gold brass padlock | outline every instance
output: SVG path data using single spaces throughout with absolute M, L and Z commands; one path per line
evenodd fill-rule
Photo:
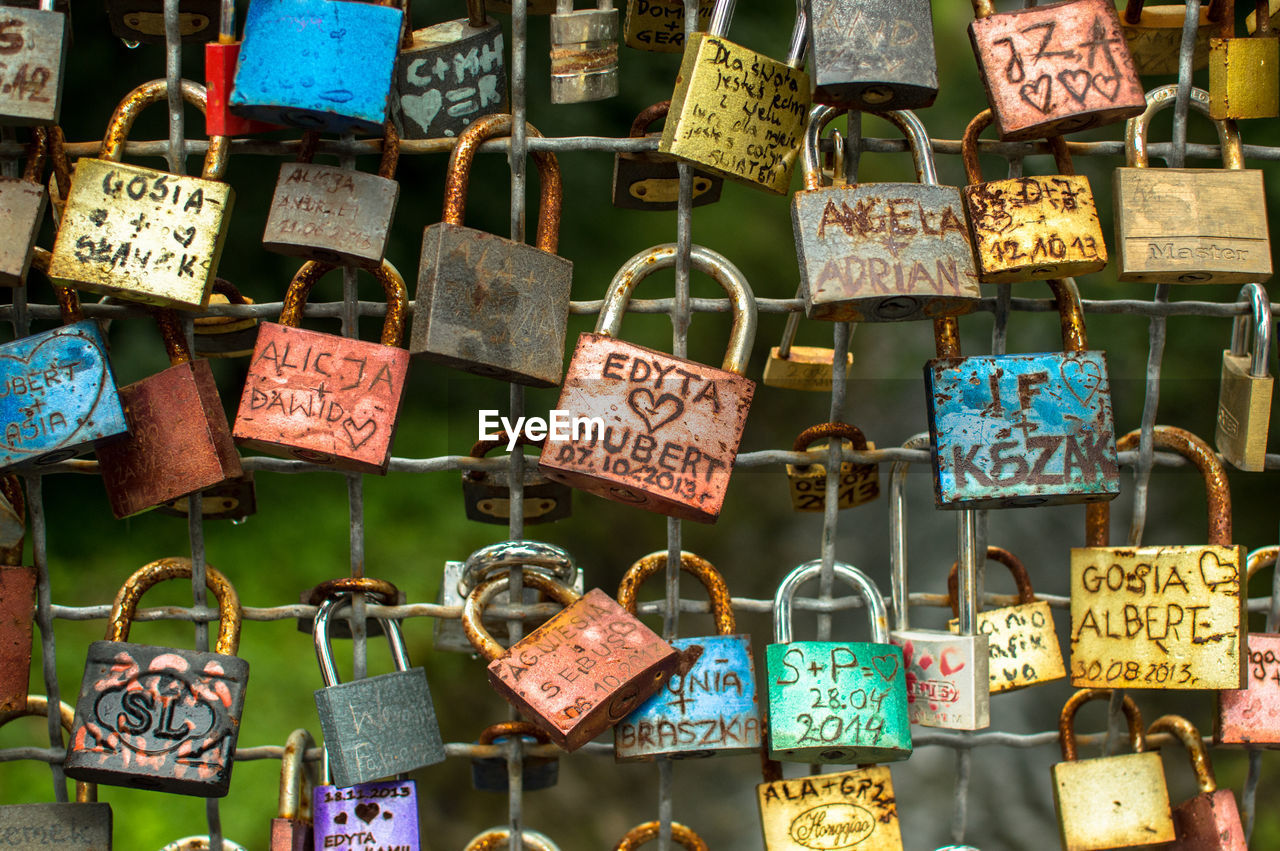
M 778 761 L 763 759 L 763 782 L 756 787 L 765 851 L 810 851 L 814 849 L 856 849 L 860 851 L 903 851 L 896 799 L 889 767 L 884 765 L 863 765 L 854 770 L 828 774 L 785 779 Z
M 763 373 L 763 383 L 768 386 L 797 390 L 830 393 L 833 387 L 835 350 L 830 348 L 794 345 L 800 319 L 800 311 L 793 311 L 788 314 L 781 344 L 771 348 Z M 853 354 L 846 351 L 844 381 L 849 381 L 853 362 Z M 796 298 L 802 298 L 803 292 L 798 290 Z
M 1274 380 L 1269 374 L 1272 323 L 1270 300 L 1261 284 L 1248 284 L 1240 290 L 1240 300 L 1248 299 L 1252 305 L 1252 315 L 1239 315 L 1234 318 L 1231 348 L 1224 350 L 1214 445 L 1229 463 L 1241 470 L 1259 472 L 1264 470 Z M 1253 337 L 1252 354 L 1247 354 L 1251 327 Z
M 1256 9 L 1253 19 L 1260 22 L 1248 38 L 1210 38 L 1209 68 L 1210 116 L 1215 119 L 1236 119 L 1280 117 L 1280 36 L 1272 29 L 1267 0 L 1256 0 Z
M 1186 13 L 1186 4 L 1147 7 L 1143 0 L 1128 0 L 1120 18 L 1121 28 L 1135 67 L 1139 75 L 1165 75 L 1178 73 L 1180 48 Z M 1193 70 L 1204 69 L 1209 55 L 1209 41 L 1226 19 L 1227 0 L 1213 0 L 1200 6 L 1193 51 Z
M 820 512 L 826 509 L 826 466 L 820 462 L 801 465 L 786 464 L 793 510 L 805 512 Z M 837 508 L 846 509 L 872 501 L 880 495 L 878 464 L 856 464 L 846 461 L 841 463 Z M 841 422 L 829 422 L 807 428 L 795 440 L 791 451 L 804 453 L 814 441 L 828 442 L 834 438 L 839 438 L 842 446 L 847 442 L 855 451 L 875 450 L 875 444 L 867 441 L 860 428 Z

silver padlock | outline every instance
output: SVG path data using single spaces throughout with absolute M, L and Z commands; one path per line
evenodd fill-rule
M 557 0 L 557 11 L 550 16 L 551 50 L 551 102 L 557 104 L 593 101 L 613 97 L 618 94 L 618 11 L 611 0 L 597 0 L 597 8 L 592 10 L 573 10 L 573 0 Z
M 4 22 L 3 62 L 0 66 L 0 125 L 52 125 L 58 123 L 65 76 L 63 72 L 68 35 L 68 15 L 55 9 L 54 0 L 40 0 L 38 9 L 6 5 Z
M 1240 291 L 1238 299 L 1251 301 L 1253 315 L 1239 315 L 1234 318 L 1231 348 L 1223 352 L 1223 358 L 1214 447 L 1234 466 L 1245 471 L 1264 471 L 1274 379 L 1269 375 L 1269 365 L 1273 320 L 1269 298 L 1261 283 L 1246 284 Z M 1253 331 L 1252 352 L 1248 351 L 1251 326 Z
M 209 851 L 213 847 L 209 835 L 193 835 L 176 840 L 164 846 L 160 851 Z M 224 837 L 221 841 L 222 851 L 247 851 L 245 847 Z

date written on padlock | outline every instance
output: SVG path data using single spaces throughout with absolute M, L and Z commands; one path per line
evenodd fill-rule
M 409 849 L 419 847 L 420 837 L 417 814 L 417 789 L 414 780 L 395 780 L 357 785 L 351 787 L 321 786 L 314 790 L 315 848 L 339 848 L 361 851 L 376 849 Z

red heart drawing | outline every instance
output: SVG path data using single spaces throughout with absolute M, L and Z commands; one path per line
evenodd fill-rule
M 940 663 L 940 671 L 943 676 L 948 676 L 963 669 L 965 665 L 964 657 L 962 652 L 956 648 L 952 647 L 948 647 L 941 652 Z

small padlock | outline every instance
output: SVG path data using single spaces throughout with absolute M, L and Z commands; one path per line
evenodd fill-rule
M 239 136 L 281 129 L 280 125 L 243 118 L 230 112 L 230 99 L 241 43 L 237 38 L 234 0 L 223 0 L 220 4 L 219 26 L 217 39 L 206 44 L 204 53 L 207 106 L 205 116 L 206 132 L 209 137 L 220 136 Z
M 159 851 L 209 851 L 212 847 L 212 841 L 209 835 L 192 835 L 175 840 L 162 847 Z M 221 851 L 248 851 L 244 846 L 224 837 L 221 840 Z
M 322 582 L 312 588 L 300 593 L 299 601 L 302 605 L 318 607 L 324 600 L 330 597 L 360 592 L 370 601 L 389 606 L 404 605 L 406 598 L 404 592 L 388 581 L 371 577 L 358 577 L 346 576 Z M 328 635 L 330 639 L 349 639 L 353 637 L 354 611 L 348 608 L 330 618 Z M 312 637 L 314 631 L 315 619 L 313 614 L 296 618 L 297 631 Z M 382 621 L 376 618 L 366 618 L 364 624 L 366 638 L 383 635 Z
M 43 221 L 48 198 L 48 194 L 42 181 L 49 131 L 42 127 L 32 128 L 30 141 L 27 146 L 25 167 L 22 178 L 0 177 L 0 210 L 4 215 L 3 239 L 0 239 L 0 286 L 22 286 L 25 282 L 34 251 L 36 238 Z
M 597 9 L 573 10 L 573 0 L 557 0 L 556 11 L 549 18 L 551 83 L 550 98 L 552 104 L 588 102 L 614 97 L 618 92 L 618 11 L 611 0 L 597 0 Z
M 658 838 L 661 827 L 659 821 L 649 821 L 631 828 L 613 849 L 613 851 L 632 851 Z M 708 845 L 694 830 L 685 825 L 672 821 L 670 825 L 672 842 L 689 851 L 708 851 Z
M 968 184 L 963 190 L 967 220 L 972 235 L 979 280 L 985 283 L 1009 283 L 1083 275 L 1102 270 L 1107 264 L 1107 250 L 1088 176 L 1076 175 L 1065 139 L 1057 135 L 1048 140 L 1059 173 L 1042 177 L 1022 177 L 983 182 L 978 155 L 978 135 L 993 121 L 990 108 L 978 114 L 967 127 L 962 142 L 962 153 Z
M 1251 302 L 1252 316 L 1239 314 L 1234 318 L 1231 348 L 1223 351 L 1223 356 L 1214 445 L 1227 461 L 1240 470 L 1259 472 L 1264 470 L 1274 380 L 1269 373 L 1269 364 L 1273 321 L 1270 301 L 1265 289 L 1259 284 L 1247 284 L 1241 290 L 1237 298 Z M 1252 330 L 1252 354 L 1248 353 Z
M 164 44 L 166 40 L 164 16 L 165 0 L 106 0 L 107 14 L 112 34 L 128 43 Z M 220 0 L 179 0 L 178 11 L 178 24 L 182 42 L 207 42 L 217 38 L 218 31 Z
M 793 510 L 805 512 L 823 512 L 826 505 L 826 466 L 817 462 L 803 465 L 786 464 L 786 472 L 789 482 Z M 840 465 L 837 510 L 846 509 L 870 502 L 879 496 L 879 469 L 876 463 L 860 464 L 844 461 Z M 847 441 L 852 449 L 860 451 L 875 450 L 874 443 L 867 441 L 861 430 L 847 423 L 832 422 L 806 428 L 796 439 L 792 448 L 792 452 L 805 452 L 814 441 L 828 443 L 833 438 L 839 438 L 842 447 Z
M 851 584 L 866 604 L 871 626 L 871 642 L 792 642 L 792 605 L 795 592 L 802 584 L 821 575 L 822 561 L 814 560 L 797 567 L 778 585 L 773 602 L 774 642 L 766 650 L 769 713 L 768 746 L 770 759 L 798 762 L 880 763 L 908 759 L 912 752 L 904 660 L 901 648 L 890 644 L 885 605 L 881 593 L 869 577 L 841 561 L 834 564 L 835 576 Z
M 285 746 L 281 766 L 278 814 L 271 822 L 270 851 L 313 851 L 313 831 L 312 827 L 313 791 L 317 785 L 317 773 L 315 763 L 305 761 L 306 750 L 316 747 L 311 733 L 302 727 L 290 733 Z
M 845 848 L 857 847 L 859 851 L 903 851 L 896 799 L 889 767 L 881 765 L 865 765 L 854 770 L 785 780 L 778 762 L 765 760 L 764 782 L 756 787 L 765 851 L 810 851 L 815 848 L 840 847 L 837 843 L 845 843 Z
M 63 765 L 68 776 L 78 780 L 203 797 L 225 797 L 229 787 L 249 670 L 248 662 L 234 655 L 239 643 L 241 608 L 236 591 L 221 572 L 206 564 L 206 585 L 218 601 L 219 628 L 213 653 L 131 643 L 127 639 L 140 597 L 157 582 L 190 578 L 193 570 L 190 558 L 163 558 L 134 571 L 115 598 L 105 640 L 91 643 L 76 707 L 74 727 Z
M 583 440 L 560 440 L 549 434 L 539 464 L 548 477 L 616 502 L 697 522 L 714 523 L 720 513 L 756 384 L 744 375 L 756 329 L 756 305 L 749 285 L 740 271 L 722 255 L 698 245 L 691 246 L 690 267 L 715 279 L 729 296 L 734 316 L 728 348 L 720 370 L 617 339 L 633 288 L 650 273 L 675 266 L 677 245 L 670 243 L 642 251 L 630 258 L 614 276 L 593 333 L 580 334 L 556 408 L 584 422 L 598 422 Z
M 1121 19 L 1121 29 L 1137 72 L 1141 75 L 1155 75 L 1178 74 L 1183 30 L 1186 20 L 1186 4 L 1146 7 L 1144 0 L 1127 0 Z M 1210 37 L 1225 23 L 1228 3 L 1223 0 L 1212 0 L 1200 5 L 1192 55 L 1192 70 L 1202 70 L 1208 62 Z
M 256 513 L 256 491 L 252 471 L 244 471 L 242 476 L 232 478 L 201 491 L 201 517 L 205 520 L 225 519 L 238 523 Z M 190 497 L 189 494 L 155 506 L 156 514 L 186 518 L 190 516 Z
M 1280 38 L 1271 26 L 1268 0 L 1257 0 L 1254 20 L 1262 22 L 1247 38 L 1224 37 L 1209 39 L 1210 118 L 1231 120 L 1280 117 Z
M 387 260 L 374 273 L 385 293 L 388 307 L 379 344 L 300 328 L 302 315 L 309 292 L 318 279 L 338 267 L 310 260 L 299 269 L 288 287 L 278 323 L 262 323 L 232 431 L 237 443 L 279 456 L 293 457 L 345 471 L 386 475 L 409 363 L 409 352 L 400 347 L 408 302 L 404 281 Z
M 314 791 L 314 851 L 333 848 L 394 849 L 401 851 L 418 851 L 422 848 L 418 816 L 419 806 L 416 781 L 409 779 L 360 784 L 346 788 L 335 785 L 319 786 Z
M 511 133 L 512 116 L 499 113 L 476 120 L 459 138 L 450 156 L 445 191 L 445 205 L 441 223 L 428 226 L 424 232 L 409 350 L 416 358 L 511 382 L 538 387 L 557 386 L 561 381 L 573 263 L 555 254 L 559 239 L 561 186 L 559 164 L 553 152 L 534 151 L 532 155 L 538 169 L 541 188 L 536 247 L 463 226 L 467 186 L 474 154 L 484 140 Z M 535 128 L 528 126 L 529 136 L 540 136 Z
M 763 373 L 762 381 L 765 385 L 787 389 L 829 393 L 833 388 L 835 351 L 829 348 L 793 345 L 801 318 L 798 311 L 791 311 L 788 315 L 780 345 L 771 348 Z M 850 380 L 853 357 L 851 352 L 846 351 L 844 381 Z M 800 288 L 796 297 L 801 298 L 804 291 Z
M 195 310 L 207 307 L 224 243 L 235 193 L 222 179 L 230 151 L 227 137 L 211 137 L 200 179 L 121 163 L 127 136 L 138 114 L 147 106 L 166 100 L 167 81 L 154 80 L 131 91 L 111 115 L 100 158 L 81 157 L 77 162 L 55 240 L 49 274 L 55 282 L 80 289 L 156 305 Z M 184 80 L 181 85 L 183 98 L 204 111 L 206 96 L 203 86 Z
M 681 655 L 679 667 L 658 692 L 644 702 L 614 728 L 614 754 L 618 762 L 717 756 L 758 752 L 763 737 L 749 634 L 735 634 L 735 620 L 727 585 L 719 572 L 708 561 L 692 553 L 681 552 L 681 569 L 698 579 L 707 590 L 717 635 L 672 639 L 670 643 Z M 618 590 L 618 602 L 631 614 L 636 616 L 636 594 L 641 583 L 667 568 L 667 552 L 662 550 L 640 558 L 626 571 Z
M 34 2 L 29 9 L 10 4 L 5 11 L 5 66 L 0 71 L 0 125 L 49 125 L 58 124 L 65 76 L 63 72 L 68 38 L 68 13 L 55 8 L 53 0 L 40 0 L 37 8 Z
M 329 644 L 328 627 L 333 613 L 347 602 L 343 596 L 330 596 L 320 604 L 312 634 L 325 685 L 314 694 L 334 785 L 348 787 L 439 763 L 445 759 L 444 747 L 423 667 L 411 668 L 398 620 L 384 620 L 382 626 L 388 638 L 396 671 L 340 684 Z
M 32 656 L 32 631 L 36 602 L 36 569 L 32 566 L 23 566 L 22 538 L 18 537 L 16 545 L 0 548 L 0 715 L 19 709 L 27 703 Z M 15 476 L 3 476 L 4 490 L 21 492 Z M 25 520 L 25 506 L 19 516 Z
M 466 516 L 468 520 L 505 526 L 509 524 L 511 505 L 510 469 L 496 470 L 470 470 L 462 472 L 462 490 Z M 552 522 L 570 516 L 572 507 L 570 488 L 562 483 L 551 481 L 539 470 L 530 458 L 525 463 L 522 474 L 522 517 L 525 525 Z M 509 437 L 505 431 L 500 431 L 493 436 L 481 439 L 472 446 L 470 457 L 482 458 L 496 448 L 508 445 Z M 541 450 L 546 440 L 530 440 L 524 431 L 517 435 L 516 446 L 531 445 Z
M 679 0 L 628 0 L 623 25 L 623 40 L 627 46 L 644 51 L 670 53 L 679 53 L 683 51 L 685 42 L 684 21 L 684 3 Z M 709 24 L 714 0 L 699 0 L 697 12 L 698 21 L 695 31 L 704 32 Z
M 209 358 L 231 358 L 246 357 L 252 354 L 257 337 L 258 319 L 253 316 L 240 317 L 215 315 L 193 317 L 193 336 L 195 356 Z M 254 304 L 253 299 L 242 295 L 238 288 L 225 279 L 217 278 L 214 283 L 209 306 L 218 307 L 231 304 L 244 306 Z
M 1218 788 L 1207 749 L 1198 730 L 1185 718 L 1175 715 L 1165 715 L 1153 722 L 1147 730 L 1147 738 L 1159 733 L 1169 733 L 1188 750 L 1199 794 L 1173 807 L 1172 813 L 1177 839 L 1165 848 L 1169 851 L 1247 851 L 1248 846 L 1235 797 L 1231 790 Z
M 513 736 L 519 736 L 523 746 L 547 744 L 551 741 L 545 732 L 526 721 L 506 721 L 489 726 L 481 733 L 478 743 L 482 745 L 506 745 Z M 473 757 L 471 761 L 472 786 L 477 790 L 506 793 L 509 789 L 508 760 L 503 756 L 488 757 Z M 521 789 L 525 793 L 549 788 L 557 784 L 559 776 L 559 757 L 539 757 L 524 753 L 522 758 Z
M 813 0 L 806 14 L 806 29 L 812 60 L 812 102 L 849 109 L 878 111 L 925 108 L 933 104 L 939 91 L 930 0 Z
M 335 264 L 344 264 L 377 269 L 383 261 L 400 190 L 399 184 L 394 178 L 400 152 L 399 138 L 393 125 L 389 121 L 385 127 L 378 173 L 374 175 L 347 168 L 313 164 L 319 134 L 313 131 L 304 134 L 297 162 L 281 165 L 263 235 L 263 247 L 268 251 Z
M 1245 688 L 1220 690 L 1218 694 L 1213 737 L 1214 746 L 1241 746 L 1273 748 L 1280 747 L 1280 613 L 1275 598 L 1267 608 L 1265 631 L 1248 633 L 1248 663 Z M 1278 548 L 1266 547 L 1249 553 L 1247 560 L 1247 576 L 1250 580 L 1258 570 L 1275 566 Z
M 677 210 L 679 198 L 679 182 L 678 163 L 672 158 L 649 151 L 616 153 L 614 161 L 612 204 L 617 208 L 662 211 Z M 720 199 L 724 178 L 694 169 L 691 206 L 696 207 L 716 202 Z M 633 122 L 629 132 L 629 138 L 645 138 L 647 128 L 668 115 L 671 101 L 662 101 L 643 110 Z M 631 0 L 632 4 L 648 0 Z M 658 134 L 648 134 L 654 139 Z
M 481 832 L 471 839 L 463 851 L 495 851 L 509 847 L 511 832 L 510 827 L 500 827 Z M 521 842 L 528 851 L 560 851 L 559 846 L 543 833 L 523 828 L 520 833 Z
M 1156 112 L 1174 103 L 1178 87 L 1169 84 L 1147 94 L 1148 110 L 1126 125 L 1126 167 L 1115 169 L 1113 183 L 1119 280 L 1182 284 L 1262 282 L 1271 278 L 1272 266 L 1263 172 L 1246 168 L 1242 144 L 1234 121 L 1215 121 L 1225 169 L 1174 168 L 1150 169 L 1146 133 Z M 1203 89 L 1191 88 L 1190 105 L 1206 113 L 1210 97 Z

